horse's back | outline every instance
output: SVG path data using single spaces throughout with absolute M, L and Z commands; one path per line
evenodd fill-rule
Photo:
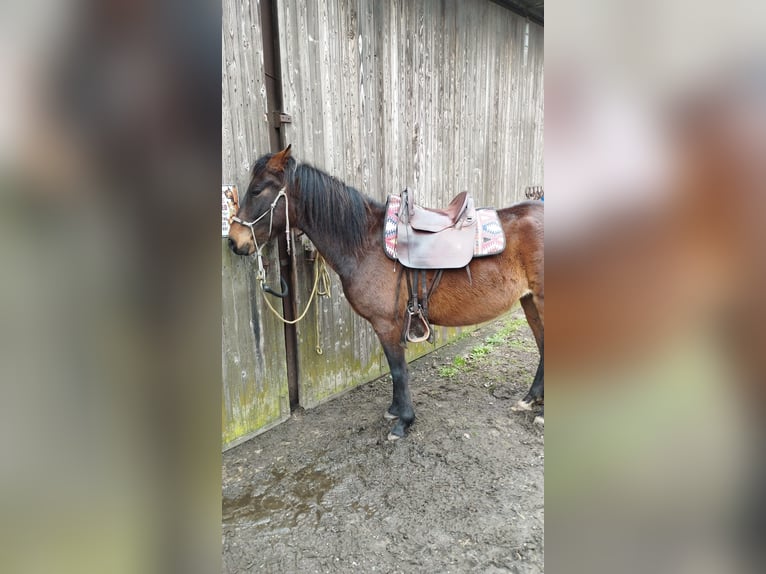
M 507 214 L 514 217 L 519 217 L 529 216 L 541 219 L 542 221 L 544 210 L 544 202 L 536 200 L 525 200 L 504 208 L 498 209 L 498 214 Z
M 544 206 L 543 202 L 532 200 L 518 203 L 497 211 L 505 231 L 507 248 L 519 250 L 529 250 L 540 251 L 536 256 L 541 258 L 544 240 Z

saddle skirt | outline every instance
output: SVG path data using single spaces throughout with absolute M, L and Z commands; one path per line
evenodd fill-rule
M 417 269 L 448 269 L 466 267 L 472 258 L 499 254 L 505 249 L 505 235 L 496 210 L 488 208 L 474 209 L 471 197 L 464 192 L 454 199 L 447 210 L 427 210 L 416 205 L 402 206 L 402 196 L 393 194 L 388 197 L 384 226 L 384 250 L 389 258 L 400 261 L 406 267 Z

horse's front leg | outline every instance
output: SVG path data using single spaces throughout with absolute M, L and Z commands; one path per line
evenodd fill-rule
M 405 357 L 404 350 L 398 341 L 388 341 L 380 337 L 390 369 L 393 382 L 393 399 L 391 404 L 384 416 L 388 419 L 395 419 L 396 421 L 388 436 L 391 441 L 397 440 L 405 436 L 407 430 L 413 422 L 415 418 L 408 382 L 408 368 Z

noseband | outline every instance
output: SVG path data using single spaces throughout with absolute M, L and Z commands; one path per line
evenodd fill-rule
M 251 232 L 256 252 L 258 263 L 258 278 L 262 285 L 265 283 L 265 271 L 263 261 L 262 251 L 269 239 L 263 245 L 259 246 L 255 236 L 254 225 L 269 214 L 269 230 L 268 237 L 270 238 L 272 230 L 274 211 L 280 198 L 284 197 L 285 201 L 285 208 L 287 249 L 288 255 L 291 251 L 288 197 L 286 193 L 286 186 L 281 188 L 268 210 L 263 213 L 255 219 L 249 222 L 243 220 L 236 216 L 232 216 L 232 221 L 240 224 L 249 228 Z

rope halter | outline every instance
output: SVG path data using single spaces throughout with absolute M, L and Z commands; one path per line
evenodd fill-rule
M 284 197 L 285 209 L 287 251 L 289 255 L 291 251 L 288 199 L 285 186 L 281 188 L 268 210 L 263 213 L 255 219 L 249 222 L 243 220 L 236 216 L 232 216 L 232 221 L 247 227 L 250 229 L 258 262 L 258 278 L 262 285 L 265 281 L 265 272 L 262 252 L 269 239 L 262 245 L 258 245 L 254 229 L 255 224 L 268 215 L 269 215 L 269 232 L 267 238 L 271 237 L 273 222 L 273 215 L 280 198 Z
M 231 217 L 231 221 L 236 222 L 250 229 L 254 245 L 256 249 L 255 254 L 258 261 L 258 272 L 257 276 L 263 292 L 264 301 L 271 312 L 281 321 L 286 324 L 295 324 L 304 319 L 316 295 L 330 297 L 330 279 L 324 259 L 320 256 L 315 264 L 315 275 L 313 288 L 304 310 L 296 319 L 288 320 L 277 311 L 264 293 L 268 292 L 284 298 L 287 291 L 282 294 L 275 292 L 266 285 L 266 276 L 262 252 L 269 239 L 264 244 L 259 246 L 255 234 L 254 225 L 269 214 L 269 231 L 268 238 L 272 237 L 273 215 L 280 198 L 284 197 L 285 205 L 287 252 L 291 253 L 291 244 L 288 197 L 284 186 L 280 189 L 269 209 L 250 222 L 245 221 L 236 216 Z M 319 328 L 319 317 L 317 313 L 317 341 L 316 352 L 321 355 L 323 351 L 320 343 Z

